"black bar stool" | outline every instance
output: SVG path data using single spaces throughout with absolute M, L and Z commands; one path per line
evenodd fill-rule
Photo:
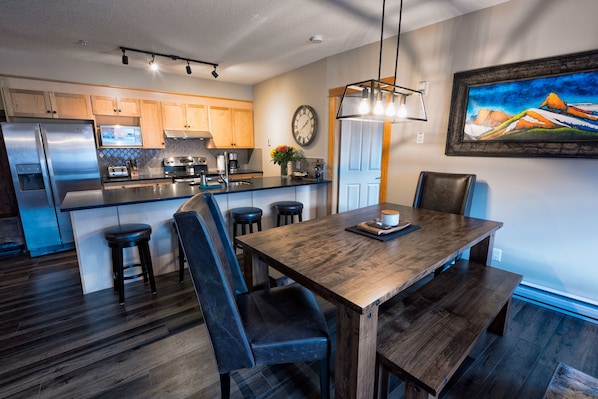
M 185 258 L 183 249 L 180 240 L 178 236 L 178 232 L 174 219 L 172 219 L 171 222 L 174 233 L 177 241 L 178 247 L 178 252 L 179 274 L 179 281 L 182 283 L 184 280 L 184 270 Z
M 241 207 L 239 208 L 235 208 L 231 210 L 231 214 L 233 221 L 233 246 L 236 246 L 238 248 L 242 248 L 242 246 L 235 243 L 235 239 L 237 234 L 237 226 L 240 225 L 241 227 L 241 233 L 242 235 L 246 234 L 246 227 L 248 224 L 250 233 L 253 233 L 253 223 L 256 223 L 258 231 L 262 231 L 261 218 L 263 213 L 260 208 L 252 207 Z
M 114 285 L 115 290 L 119 295 L 119 301 L 122 306 L 124 303 L 124 280 L 136 278 L 142 276 L 145 283 L 150 282 L 152 293 L 156 295 L 156 288 L 149 246 L 149 241 L 151 233 L 151 226 L 146 224 L 123 224 L 118 226 L 114 226 L 104 230 L 104 235 L 111 249 Z M 137 246 L 141 263 L 127 266 L 123 265 L 123 248 Z M 124 270 L 130 268 L 140 266 L 142 270 L 139 274 L 131 276 L 124 276 Z
M 281 225 L 281 216 L 284 216 L 284 224 L 287 225 L 288 223 L 288 219 L 290 216 L 290 223 L 293 224 L 294 223 L 293 216 L 296 215 L 298 216 L 298 221 L 302 223 L 302 217 L 303 203 L 296 201 L 281 201 L 274 203 L 274 205 L 277 215 L 277 227 Z

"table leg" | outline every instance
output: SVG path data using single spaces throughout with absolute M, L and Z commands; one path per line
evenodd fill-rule
M 248 290 L 252 291 L 257 288 L 267 288 L 269 285 L 268 266 L 260 261 L 258 253 L 244 247 L 243 250 L 243 274 Z
M 374 396 L 378 315 L 378 306 L 373 307 L 369 313 L 359 314 L 339 304 L 337 310 L 337 330 L 335 384 L 335 394 L 337 399 L 356 398 L 370 399 Z
M 478 263 L 486 265 L 490 265 L 492 258 L 492 252 L 494 245 L 494 233 L 475 245 L 471 247 L 469 259 Z

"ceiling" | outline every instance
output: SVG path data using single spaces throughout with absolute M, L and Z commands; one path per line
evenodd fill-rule
M 2 0 L 0 7 L 0 48 L 32 52 L 97 63 L 121 65 L 121 46 L 209 62 L 218 64 L 218 81 L 251 85 L 329 56 L 379 41 L 382 0 L 109 0 Z M 402 33 L 505 2 L 509 0 L 404 0 Z M 387 0 L 384 38 L 395 36 L 397 31 L 400 0 Z M 184 61 L 157 57 L 161 70 L 171 73 L 186 74 Z M 144 54 L 128 52 L 129 65 L 122 68 L 146 68 L 151 57 Z M 191 63 L 193 73 L 190 78 L 211 78 L 212 66 Z M 309 38 L 320 34 L 324 40 L 321 44 L 311 43 Z

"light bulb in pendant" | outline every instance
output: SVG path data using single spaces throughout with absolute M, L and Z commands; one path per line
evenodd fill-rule
M 379 92 L 378 94 L 374 108 L 374 114 L 377 115 L 382 115 L 384 114 L 383 97 Z
M 394 117 L 396 112 L 394 102 L 394 95 L 391 99 L 391 100 L 386 109 L 386 116 L 389 117 Z
M 368 94 L 369 90 L 368 89 L 364 89 L 362 94 L 362 98 L 359 105 L 359 113 L 363 115 L 368 114 L 370 110 L 369 96 Z
M 397 117 L 402 118 L 406 118 L 407 116 L 407 108 L 405 104 L 401 104 L 398 109 L 397 112 Z

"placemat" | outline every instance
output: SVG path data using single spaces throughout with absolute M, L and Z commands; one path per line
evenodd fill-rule
M 370 233 L 360 229 L 356 225 L 346 228 L 345 230 L 378 240 L 383 242 L 391 240 L 407 234 L 420 229 L 422 227 L 415 225 L 411 225 L 401 230 L 397 231 L 393 233 L 378 235 Z

